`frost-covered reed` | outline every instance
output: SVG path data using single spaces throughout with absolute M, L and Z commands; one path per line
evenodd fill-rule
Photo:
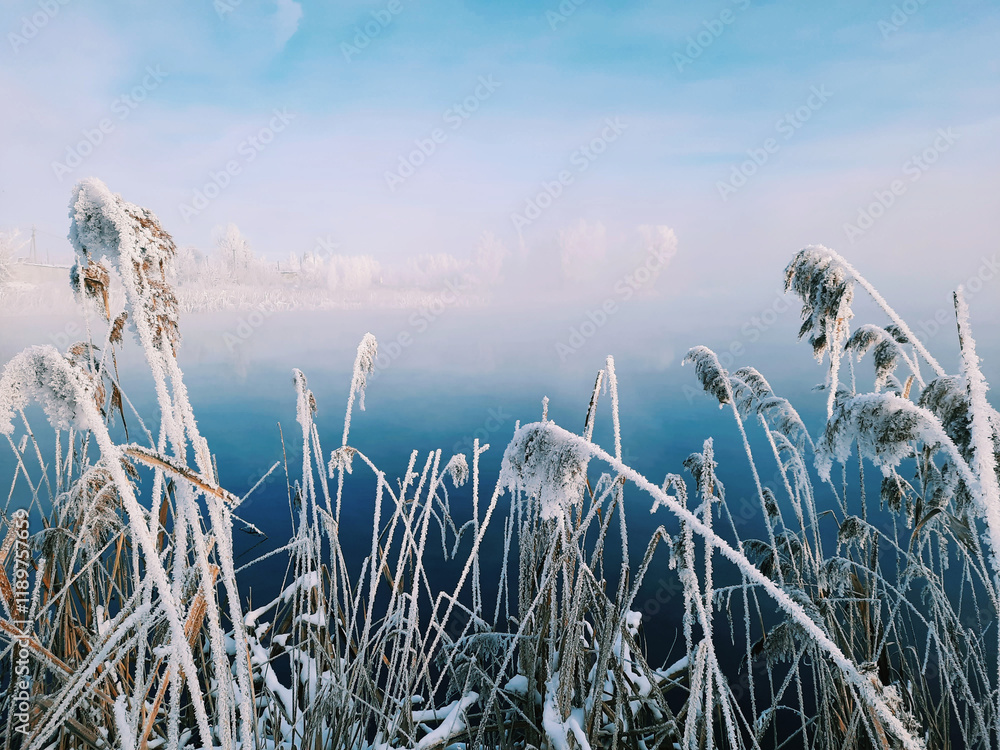
M 598 374 L 580 435 L 551 422 L 545 401 L 539 421 L 517 426 L 492 487 L 483 475 L 479 440 L 469 455 L 412 452 L 403 478 L 389 478 L 350 438 L 378 350 L 370 334 L 359 344 L 341 433 L 326 448 L 314 418 L 317 404 L 304 372 L 293 371 L 302 466 L 283 465 L 294 529 L 287 543 L 267 554 L 288 560 L 280 595 L 265 603 L 242 600 L 237 583 L 257 561 L 237 568 L 232 546 L 241 499 L 219 486 L 214 456 L 199 430 L 176 358 L 181 339 L 171 278 L 175 246 L 155 217 L 92 180 L 77 185 L 71 206 L 71 236 L 78 258 L 71 282 L 89 311 L 90 337 L 64 351 L 34 346 L 7 363 L 0 378 L 0 426 L 16 463 L 0 527 L 0 734 L 4 748 L 235 748 L 371 750 L 453 748 L 883 748 L 994 747 L 1000 739 L 997 646 L 1000 415 L 989 405 L 964 300 L 955 295 L 963 369 L 949 377 L 858 272 L 832 251 L 816 246 L 800 251 L 786 271 L 789 288 L 803 300 L 803 329 L 819 358 L 829 357 L 828 422 L 814 437 L 792 405 L 753 367 L 728 373 L 711 350 L 697 346 L 687 355 L 704 390 L 731 412 L 760 510 L 760 538 L 741 538 L 721 481 L 711 438 L 657 485 L 624 463 L 615 366 L 610 356 Z M 158 414 L 138 415 L 118 384 L 116 362 L 129 332 L 142 348 L 157 395 Z M 346 483 L 372 487 L 370 542 L 364 560 L 349 559 L 340 541 Z M 652 575 L 679 581 L 680 633 L 646 633 L 640 612 Z M 17 541 L 10 514 L 24 497 L 38 525 L 30 543 L 30 608 L 17 612 L 14 587 Z M 890 321 L 851 328 L 853 294 L 857 286 L 872 293 Z M 40 402 L 54 435 L 54 453 L 43 452 L 25 409 Z M 626 517 L 651 512 L 661 523 L 644 547 L 633 544 Z M 458 566 L 458 583 L 444 590 L 427 568 L 432 551 Z M 644 639 L 674 640 L 678 646 L 666 664 L 649 663 Z M 876 370 L 869 392 L 860 388 L 852 363 L 870 353 Z M 484 580 L 483 549 L 499 540 L 498 580 Z M 592 440 L 597 419 L 611 419 L 615 444 L 606 450 Z M 865 471 L 882 474 L 877 498 L 866 492 Z M 463 489 L 473 507 L 455 507 L 457 486 Z M 763 484 L 764 466 L 780 478 L 777 486 Z M 125 297 L 107 294 L 116 275 Z

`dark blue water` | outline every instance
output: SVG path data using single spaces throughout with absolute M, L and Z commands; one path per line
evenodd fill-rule
M 580 320 L 570 314 L 550 319 L 454 310 L 421 331 L 408 313 L 323 313 L 274 315 L 247 329 L 245 315 L 191 317 L 185 321 L 186 339 L 179 357 L 199 425 L 217 459 L 222 486 L 242 497 L 276 461 L 283 463 L 243 504 L 237 514 L 266 533 L 266 539 L 236 531 L 238 563 L 242 564 L 287 542 L 292 528 L 284 461 L 292 483 L 301 476 L 301 431 L 296 421 L 292 367 L 304 370 L 318 405 L 316 419 L 326 459 L 340 442 L 356 344 L 371 329 L 389 354 L 367 391 L 366 411 L 355 410 L 349 443 L 369 456 L 395 486 L 415 448 L 419 472 L 429 450 L 443 449 L 442 465 L 455 451 L 469 453 L 474 437 L 491 444 L 481 463 L 482 508 L 497 478 L 502 453 L 517 424 L 540 420 L 543 396 L 549 397 L 548 417 L 571 431 L 581 432 L 596 374 L 608 353 L 616 355 L 624 460 L 658 485 L 668 472 L 684 474 L 681 462 L 712 436 L 720 474 L 741 538 L 764 536 L 760 510 L 746 456 L 731 414 L 701 393 L 692 368 L 679 365 L 688 347 L 703 343 L 716 349 L 730 368 L 752 363 L 761 370 L 778 393 L 791 398 L 815 436 L 823 424 L 825 396 L 811 389 L 825 375 L 806 345 L 794 343 L 797 322 L 791 314 L 752 337 L 744 324 L 690 329 L 684 321 L 662 322 L 648 310 L 639 308 L 602 330 L 569 356 L 559 357 L 556 346 Z M 643 613 L 651 659 L 656 662 L 678 654 L 681 592 L 662 550 L 634 607 Z M 376 480 L 358 460 L 346 486 L 340 539 L 354 571 L 369 552 Z M 672 533 L 678 528 L 663 510 L 650 515 L 650 498 L 632 487 L 626 493 L 632 563 L 637 563 L 653 530 L 662 523 Z M 157 426 L 149 376 L 130 341 L 120 361 L 123 386 L 155 435 Z M 280 556 L 250 567 L 241 584 L 258 607 L 280 590 L 286 561 Z M 36 322 L 16 329 L 5 324 L 2 352 L 5 360 L 22 345 L 59 338 L 61 322 Z M 467 537 L 456 561 L 445 561 L 435 540 L 428 564 L 440 589 L 449 589 L 456 581 L 471 541 Z M 499 522 L 483 550 L 483 576 L 487 609 L 491 612 L 500 557 Z M 595 440 L 613 454 L 610 396 L 604 394 L 599 408 Z M 764 439 L 751 428 L 751 438 L 764 482 L 774 484 L 774 468 Z M 458 523 L 471 517 L 471 483 L 448 492 Z M 994 335 L 979 336 L 987 377 L 1000 382 Z M 3 451 L 0 468 L 5 484 L 13 469 L 9 451 Z M 414 343 L 394 350 L 387 345 L 409 332 Z M 864 364 L 857 369 L 862 382 L 870 382 L 870 370 Z M 948 355 L 953 344 L 942 337 L 937 346 Z M 506 516 L 507 497 L 500 499 L 498 521 Z M 143 442 L 133 417 L 131 439 Z M 36 430 L 44 444 L 46 430 Z

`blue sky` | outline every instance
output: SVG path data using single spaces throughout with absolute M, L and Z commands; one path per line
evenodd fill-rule
M 343 252 L 391 259 L 433 251 L 468 256 L 486 230 L 500 237 L 522 268 L 549 270 L 561 229 L 585 222 L 622 238 L 642 224 L 667 224 L 677 232 L 679 250 L 668 285 L 674 293 L 709 298 L 724 294 L 749 307 L 778 287 L 781 269 L 797 248 L 815 242 L 838 248 L 885 286 L 905 282 L 911 292 L 945 294 L 995 253 L 997 231 L 998 99 L 1000 7 L 984 0 L 812 3 L 725 0 L 693 3 L 523 2 L 417 2 L 410 0 L 326 3 L 265 0 L 186 0 L 171 3 L 8 0 L 0 11 L 0 226 L 39 227 L 54 254 L 65 253 L 66 206 L 73 181 L 93 174 L 132 201 L 151 207 L 180 243 L 208 248 L 214 227 L 235 221 L 258 252 L 277 259 L 314 248 L 320 238 L 334 237 Z M 572 179 L 529 225 L 513 219 L 566 171 Z M 197 212 L 186 210 L 214 176 L 226 185 Z M 433 142 L 436 129 L 440 138 L 430 156 L 410 158 L 419 143 Z M 868 209 L 898 181 L 891 207 Z M 107 130 L 93 149 L 79 145 L 103 123 Z M 393 185 L 402 160 L 423 162 Z M 613 141 L 605 138 L 609 119 L 622 127 Z M 278 124 L 265 145 L 251 139 Z M 864 212 L 880 214 L 855 233 Z M 138 86 L 143 102 L 122 103 Z M 239 173 L 217 178 L 234 161 Z M 464 101 L 476 108 L 455 119 Z

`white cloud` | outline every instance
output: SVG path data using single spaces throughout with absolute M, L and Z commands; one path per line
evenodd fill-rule
M 277 0 L 277 8 L 274 19 L 276 36 L 279 47 L 283 47 L 297 31 L 303 14 L 302 5 L 294 0 Z

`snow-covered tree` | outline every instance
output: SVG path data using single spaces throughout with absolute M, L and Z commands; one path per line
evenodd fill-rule
M 330 289 L 350 292 L 367 290 L 381 283 L 382 273 L 380 264 L 370 256 L 333 255 L 328 259 L 327 282 Z
M 238 228 L 233 222 L 222 228 L 217 228 L 215 232 L 215 242 L 219 256 L 228 269 L 232 278 L 237 281 L 244 282 L 252 280 L 256 275 L 256 259 L 247 241 Z
M 0 283 L 10 279 L 12 274 L 12 267 L 16 259 L 16 255 L 25 243 L 19 239 L 21 233 L 16 229 L 11 230 L 0 231 Z

